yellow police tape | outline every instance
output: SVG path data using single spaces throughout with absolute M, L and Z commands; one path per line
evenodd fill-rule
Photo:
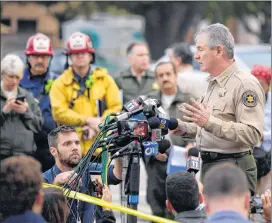
M 113 210 L 119 211 L 130 215 L 136 216 L 140 218 L 148 220 L 159 223 L 176 223 L 178 222 L 167 219 L 143 213 L 123 206 L 107 202 L 103 200 L 81 193 L 73 191 L 70 191 L 69 194 L 64 194 L 70 198 L 76 199 L 82 201 L 109 208 Z M 44 188 L 49 187 L 54 187 L 62 189 L 63 189 L 65 193 L 67 190 L 66 188 L 66 190 L 58 186 L 50 184 L 44 183 L 43 182 L 43 186 Z

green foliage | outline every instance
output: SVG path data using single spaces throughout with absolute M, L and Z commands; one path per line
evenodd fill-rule
M 178 2 L 168 1 L 78 1 L 72 1 L 58 2 L 54 1 L 48 2 L 39 2 L 39 4 L 43 4 L 49 7 L 49 10 L 58 4 L 65 4 L 65 10 L 55 11 L 56 18 L 61 22 L 72 19 L 78 15 L 82 15 L 88 18 L 93 12 L 98 11 L 107 12 L 116 15 L 138 14 L 143 16 L 146 20 L 145 38 L 150 46 L 151 50 L 151 53 L 155 58 L 162 54 L 164 49 L 174 42 L 184 41 L 190 28 L 196 26 L 201 19 L 208 19 L 213 23 L 219 22 L 220 23 L 226 24 L 229 18 L 238 18 L 244 23 L 246 30 L 255 34 L 258 35 L 262 42 L 269 42 L 271 35 L 271 1 L 198 1 L 182 1 Z M 261 33 L 254 33 L 250 26 L 246 20 L 246 15 L 251 15 L 257 17 L 262 16 L 261 25 Z M 23 1 L 21 4 L 25 4 Z
M 228 18 L 231 17 L 235 17 L 240 19 L 246 15 L 252 15 L 257 17 L 258 16 L 260 12 L 264 12 L 263 8 L 269 7 L 269 12 L 271 7 L 271 2 L 259 1 L 253 1 L 255 2 L 249 1 L 234 2 L 232 1 L 213 1 L 208 3 L 206 10 L 206 17 L 210 19 L 212 23 L 215 22 L 223 22 L 225 23 Z M 266 14 L 269 16 L 269 13 Z M 270 12 L 270 16 L 271 18 L 271 14 Z
M 87 18 L 94 12 L 98 10 L 114 14 L 115 15 L 127 15 L 131 13 L 145 15 L 147 11 L 152 10 L 159 10 L 164 8 L 171 3 L 167 1 L 163 2 L 145 1 L 127 1 L 123 2 L 117 1 L 108 1 L 104 2 L 96 1 L 68 1 L 66 2 L 61 2 L 66 4 L 67 8 L 63 14 L 64 15 L 56 15 L 66 19 L 71 19 L 78 15 L 83 15 Z M 271 1 L 210 1 L 206 2 L 198 13 L 203 15 L 204 18 L 209 18 L 213 22 L 225 22 L 230 16 L 233 17 L 240 18 L 246 15 L 252 15 L 257 16 L 261 11 L 271 18 Z M 57 1 L 42 1 L 38 3 L 45 5 L 49 7 L 58 3 Z M 186 2 L 180 2 L 180 5 L 186 5 L 190 6 L 191 2 L 190 1 Z M 204 11 L 206 13 L 200 13 Z

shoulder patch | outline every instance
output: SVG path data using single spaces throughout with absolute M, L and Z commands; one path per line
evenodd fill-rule
M 244 105 L 248 107 L 255 107 L 257 104 L 257 94 L 254 92 L 250 90 L 249 90 L 245 92 L 244 92 L 242 96 L 242 100 Z

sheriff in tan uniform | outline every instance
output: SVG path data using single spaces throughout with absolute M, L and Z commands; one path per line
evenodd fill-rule
M 234 59 L 234 51 L 235 43 L 234 38 L 227 27 L 222 24 L 216 23 L 201 29 L 196 35 L 196 52 L 194 57 L 200 65 L 200 70 L 210 74 L 208 88 L 205 94 L 200 101 L 191 100 L 191 104 L 184 103 L 180 110 L 186 114 L 184 119 L 192 122 L 190 123 L 179 120 L 179 127 L 172 133 L 186 137 L 196 137 L 197 145 L 201 153 L 202 162 L 202 179 L 210 167 L 218 163 L 227 161 L 235 163 L 243 169 L 247 176 L 250 188 L 252 194 L 254 194 L 257 178 L 257 173 L 256 164 L 252 153 L 254 148 L 260 141 L 263 135 L 264 119 L 264 107 L 265 97 L 263 88 L 255 77 L 249 73 L 244 72 L 239 69 Z
M 209 77 L 209 86 L 205 96 L 202 97 L 201 104 L 210 112 L 210 116 L 205 126 L 201 128 L 194 123 L 190 123 L 184 122 L 186 135 L 185 133 L 184 137 L 192 137 L 196 136 L 197 145 L 200 150 L 203 163 L 202 170 L 202 176 L 204 176 L 208 169 L 213 165 L 221 161 L 230 161 L 239 165 L 247 174 L 251 191 L 254 191 L 256 183 L 256 164 L 252 154 L 253 147 L 260 142 L 263 133 L 264 105 L 265 99 L 263 90 L 257 79 L 250 74 L 239 70 L 235 62 L 230 66 L 221 74 L 217 78 Z

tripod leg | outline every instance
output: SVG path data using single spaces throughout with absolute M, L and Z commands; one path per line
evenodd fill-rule
M 128 168 L 128 163 L 129 157 L 127 156 L 123 156 L 122 160 L 123 162 L 122 176 L 121 191 L 120 196 L 121 194 L 121 205 L 125 207 L 127 206 L 127 196 L 125 192 L 125 186 L 126 182 L 125 181 Z M 121 223 L 125 223 L 129 222 L 127 220 L 127 214 L 121 212 Z
M 130 172 L 130 190 L 128 202 L 129 202 L 129 207 L 135 210 L 137 210 L 137 208 L 139 200 L 140 173 L 140 158 L 139 154 L 136 154 L 132 156 L 132 160 Z M 129 215 L 128 218 L 128 222 L 131 223 L 135 223 L 137 222 L 137 218 L 138 217 Z

